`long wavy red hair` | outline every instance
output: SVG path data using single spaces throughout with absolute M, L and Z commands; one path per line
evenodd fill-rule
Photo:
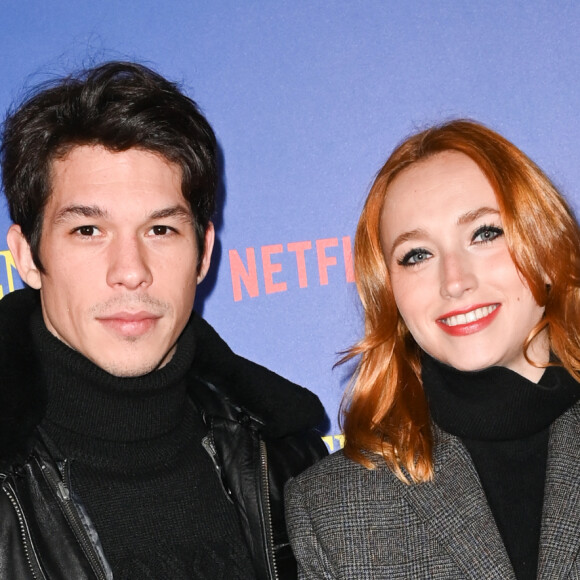
M 479 123 L 469 120 L 454 120 L 417 133 L 403 141 L 393 152 L 379 172 L 371 188 L 358 223 L 355 239 L 355 272 L 358 291 L 365 313 L 365 337 L 348 350 L 341 362 L 357 357 L 358 365 L 341 405 L 341 423 L 345 436 L 345 452 L 347 456 L 369 468 L 377 466 L 382 458 L 400 479 L 407 483 L 427 481 L 433 477 L 432 449 L 433 445 L 429 411 L 422 387 L 419 349 L 398 313 L 381 245 L 380 217 L 390 184 L 405 169 L 440 152 L 454 150 L 469 156 L 485 174 L 497 197 L 507 244 L 514 263 L 526 281 L 537 303 L 545 308 L 545 315 L 531 333 L 523 347 L 524 353 L 535 336 L 546 327 L 552 352 L 564 367 L 580 381 L 580 229 L 570 208 L 550 180 L 534 162 L 505 138 Z

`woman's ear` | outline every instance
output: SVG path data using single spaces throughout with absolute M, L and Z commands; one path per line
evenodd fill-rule
M 29 286 L 38 290 L 42 287 L 41 273 L 34 262 L 29 244 L 22 233 L 20 226 L 13 224 L 9 229 L 7 235 L 7 240 L 8 246 L 15 262 L 16 267 L 22 280 Z

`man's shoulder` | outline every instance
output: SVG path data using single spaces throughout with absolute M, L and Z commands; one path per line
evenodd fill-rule
M 21 327 L 27 327 L 29 317 L 33 311 L 40 303 L 39 292 L 29 289 L 23 289 L 14 291 L 5 295 L 0 301 L 0 341 L 11 340 Z
M 29 289 L 13 291 L 0 299 L 0 378 L 4 379 L 2 383 L 3 390 L 16 379 L 20 377 L 20 370 L 24 373 L 24 379 L 34 363 L 34 347 L 30 330 L 30 318 L 35 309 L 39 308 L 40 302 L 38 292 Z
M 209 323 L 197 315 L 193 315 L 192 322 L 196 337 L 195 356 L 191 371 L 192 385 L 192 396 L 194 400 L 199 396 L 205 397 L 207 401 L 218 399 L 230 406 L 236 407 L 248 413 L 264 426 L 264 431 L 275 438 L 305 431 L 322 425 L 326 419 L 325 411 L 318 397 L 307 389 L 292 382 L 263 366 L 234 353 Z
M 29 329 L 30 316 L 39 303 L 38 292 L 26 289 L 10 293 L 0 300 L 0 383 L 1 387 L 0 392 L 0 458 L 5 457 L 24 447 L 30 434 L 39 421 L 44 411 L 45 394 L 41 386 L 38 367 L 35 363 L 35 352 Z

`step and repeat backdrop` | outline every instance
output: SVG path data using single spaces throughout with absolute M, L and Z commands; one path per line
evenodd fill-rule
M 470 117 L 484 122 L 514 142 L 544 168 L 576 208 L 580 208 L 580 4 L 568 1 L 490 0 L 486 2 L 363 0 L 248 0 L 174 0 L 28 1 L 3 0 L 0 6 L 0 107 L 3 112 L 35 85 L 78 68 L 113 59 L 137 60 L 178 82 L 200 106 L 217 132 L 224 169 L 219 211 L 215 217 L 218 241 L 210 274 L 200 288 L 195 307 L 241 355 L 265 365 L 318 393 L 330 418 L 326 440 L 332 450 L 341 445 L 337 408 L 353 367 L 332 368 L 341 353 L 362 333 L 362 314 L 353 280 L 353 237 L 358 215 L 372 179 L 394 146 L 407 134 L 432 123 L 456 117 Z M 4 239 L 10 223 L 2 200 L 0 207 L 0 297 L 22 286 Z

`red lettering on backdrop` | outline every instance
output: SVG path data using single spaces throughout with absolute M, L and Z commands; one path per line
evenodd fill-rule
M 322 285 L 328 285 L 328 267 L 338 264 L 335 256 L 327 256 L 325 252 L 326 248 L 338 246 L 338 238 L 327 238 L 316 240 L 316 246 L 318 262 L 320 283 Z
M 230 266 L 234 301 L 239 301 L 243 299 L 242 283 L 251 298 L 259 296 L 259 286 L 255 250 L 251 247 L 246 249 L 245 263 L 236 250 L 229 250 Z M 282 263 L 272 262 L 272 255 L 285 252 L 283 244 L 264 245 L 260 249 L 265 292 L 269 294 L 287 291 L 287 281 L 274 282 L 274 274 L 282 273 L 283 269 Z M 320 286 L 329 284 L 328 268 L 337 265 L 337 255 L 327 255 L 327 249 L 339 246 L 339 238 L 315 239 L 316 253 L 319 275 L 319 282 Z M 295 253 L 299 287 L 304 288 L 308 287 L 306 260 L 310 256 L 305 253 L 313 248 L 313 242 L 307 241 L 289 242 L 286 247 L 287 251 Z M 342 236 L 341 241 L 346 283 L 351 283 L 355 281 L 351 236 Z
M 352 248 L 351 240 L 350 236 L 344 236 L 342 239 L 343 252 L 344 258 L 345 274 L 347 283 L 355 282 L 354 270 L 354 266 Z
M 243 282 L 246 289 L 250 297 L 257 297 L 259 293 L 258 281 L 255 254 L 254 248 L 250 247 L 246 249 L 246 256 L 248 269 L 245 268 L 241 258 L 236 250 L 229 250 L 229 257 L 234 301 L 240 301 L 242 297 L 241 283 Z
M 265 289 L 266 293 L 269 294 L 277 292 L 282 292 L 287 290 L 287 286 L 286 282 L 281 282 L 275 283 L 273 280 L 273 274 L 282 270 L 282 265 L 279 263 L 271 263 L 271 255 L 274 254 L 283 252 L 283 245 L 281 244 L 272 245 L 262 246 L 261 250 Z
M 305 257 L 305 251 L 311 249 L 312 245 L 310 241 L 304 241 L 300 242 L 292 242 L 287 244 L 287 250 L 296 253 L 296 259 L 298 275 L 299 287 L 304 289 L 308 284 Z

